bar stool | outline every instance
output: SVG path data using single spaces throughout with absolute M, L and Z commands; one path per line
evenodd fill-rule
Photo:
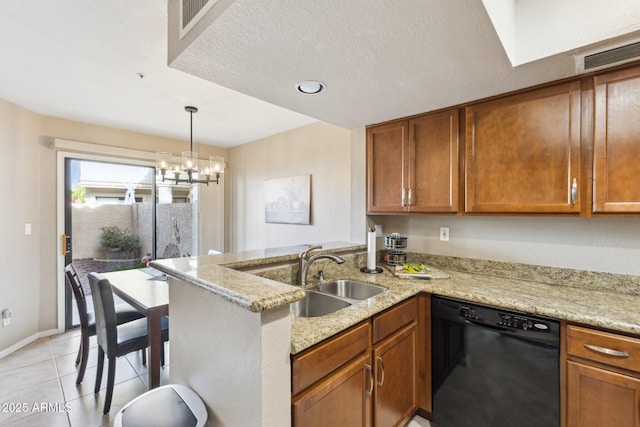
M 207 411 L 201 399 L 194 391 L 187 387 L 179 384 L 170 384 L 153 389 L 139 396 L 128 403 L 117 413 L 113 423 L 114 427 L 201 427 L 205 425 L 208 417 Z

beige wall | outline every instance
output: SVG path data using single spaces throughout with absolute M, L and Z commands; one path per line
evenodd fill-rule
M 0 350 L 44 328 L 50 329 L 51 309 L 46 303 L 46 296 L 56 295 L 43 290 L 43 279 L 40 266 L 48 263 L 42 245 L 43 223 L 45 227 L 50 223 L 47 213 L 50 197 L 41 187 L 53 178 L 47 175 L 49 160 L 55 161 L 39 143 L 40 118 L 37 114 L 0 100 L 0 156 L 3 160 L 3 171 L 4 177 L 0 182 L 0 195 L 2 206 L 0 229 L 2 240 L 0 252 L 0 268 L 3 278 L 0 282 L 0 311 L 7 308 L 12 309 L 14 313 L 11 326 L 4 328 L 0 327 Z M 24 233 L 24 223 L 32 223 L 32 234 L 27 237 Z M 55 292 L 55 276 L 50 284 Z
M 58 316 L 57 303 L 58 284 L 57 247 L 58 242 L 56 181 L 57 155 L 44 141 L 45 136 L 150 151 L 179 151 L 187 142 L 103 127 L 40 115 L 0 99 L 0 156 L 3 160 L 4 178 L 0 184 L 0 195 L 2 206 L 0 229 L 3 239 L 0 251 L 0 269 L 4 277 L 0 284 L 0 311 L 10 307 L 14 313 L 11 325 L 5 328 L 0 327 L 0 353 L 20 343 L 56 329 Z M 202 156 L 217 155 L 227 156 L 227 149 L 195 145 Z M 214 236 L 199 236 L 205 248 L 219 243 L 207 244 L 208 239 L 215 242 Z M 32 223 L 32 235 L 24 235 L 24 223 Z M 208 212 L 201 211 L 201 222 L 210 217 Z M 209 196 L 204 189 L 201 199 L 206 201 Z
M 297 129 L 229 149 L 229 164 L 231 220 L 231 248 L 235 251 L 331 241 L 350 241 L 351 215 L 351 131 L 325 123 L 318 122 Z M 265 224 L 264 180 L 282 177 L 311 174 L 311 225 Z

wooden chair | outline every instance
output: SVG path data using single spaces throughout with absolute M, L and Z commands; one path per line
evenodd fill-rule
M 108 413 L 110 409 L 115 378 L 116 358 L 135 351 L 146 349 L 148 343 L 146 319 L 140 319 L 118 325 L 112 289 L 110 282 L 100 274 L 91 272 L 88 276 L 94 302 L 96 325 L 96 334 L 98 342 L 98 362 L 94 392 L 99 393 L 102 377 L 105 353 L 108 359 L 107 388 L 103 413 Z M 162 320 L 162 339 L 163 343 L 169 340 L 169 319 L 165 316 Z
M 65 267 L 65 277 L 67 285 L 70 287 L 75 297 L 79 316 L 81 331 L 81 341 L 76 360 L 76 366 L 80 364 L 76 380 L 76 384 L 81 384 L 86 370 L 90 345 L 89 342 L 90 337 L 96 335 L 96 328 L 94 314 L 88 310 L 88 304 L 86 296 L 79 279 L 77 271 L 72 263 Z M 136 310 L 129 304 L 118 304 L 115 308 L 118 324 L 125 323 L 134 320 L 140 319 L 145 317 L 143 314 Z M 142 352 L 143 361 L 146 365 L 146 352 Z

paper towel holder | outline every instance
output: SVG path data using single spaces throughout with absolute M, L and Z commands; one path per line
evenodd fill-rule
M 367 266 L 360 268 L 360 272 L 371 274 L 379 274 L 383 272 L 382 268 L 378 267 L 376 262 L 377 260 L 377 253 L 375 249 L 375 226 L 368 229 L 369 234 L 368 245 L 368 255 Z M 374 268 L 368 268 L 372 266 Z

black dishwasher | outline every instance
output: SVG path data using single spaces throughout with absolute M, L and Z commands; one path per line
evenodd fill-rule
M 441 297 L 432 297 L 432 366 L 433 422 L 440 427 L 560 427 L 559 324 L 557 320 Z

